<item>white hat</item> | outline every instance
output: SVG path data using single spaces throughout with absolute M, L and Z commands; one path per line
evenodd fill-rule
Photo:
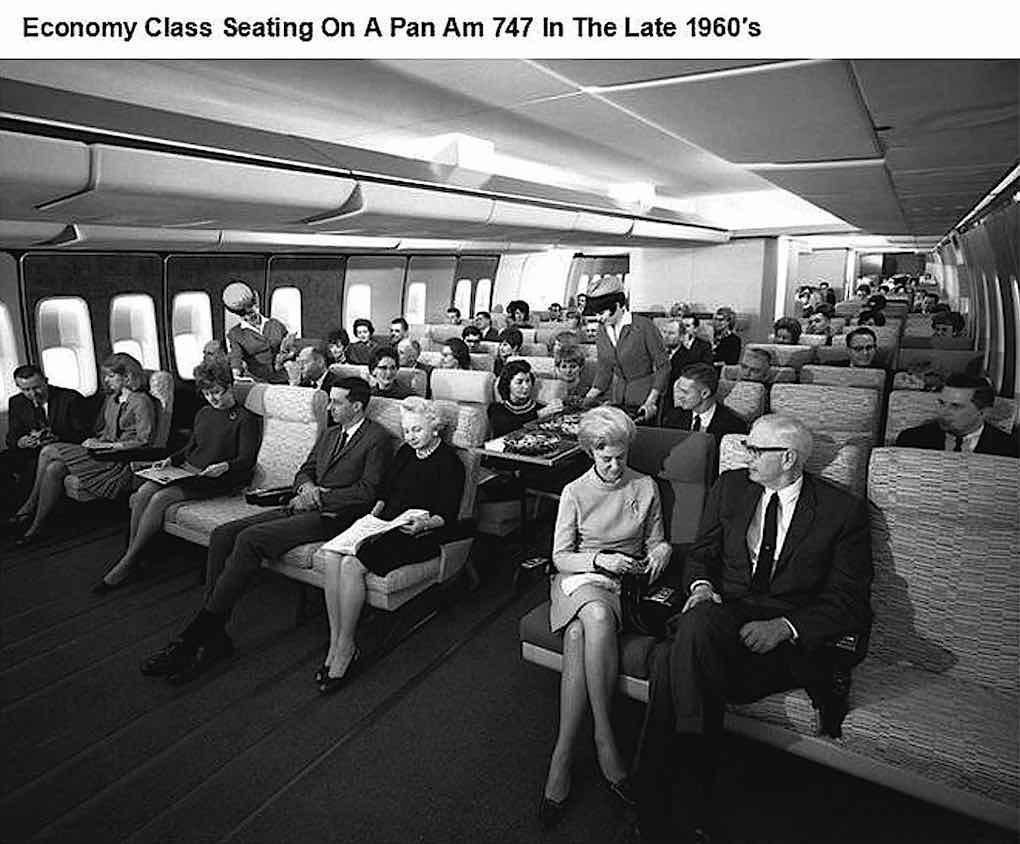
M 242 315 L 258 302 L 257 295 L 246 282 L 236 281 L 227 285 L 223 291 L 222 300 L 225 307 L 232 312 Z

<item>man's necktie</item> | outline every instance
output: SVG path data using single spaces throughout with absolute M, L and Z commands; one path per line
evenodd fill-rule
M 692 424 L 691 427 L 691 431 L 696 432 L 701 431 L 701 417 L 697 414 L 693 414 Z
M 342 430 L 338 438 L 331 455 L 330 462 L 331 463 L 335 462 L 341 453 L 348 439 L 348 435 L 346 430 Z
M 45 407 L 41 404 L 34 404 L 35 418 L 35 424 L 40 428 L 44 428 L 48 427 L 48 421 Z
M 770 587 L 770 582 L 775 555 L 778 527 L 778 516 L 779 502 L 778 495 L 773 492 L 770 496 L 766 507 L 760 548 L 756 567 L 752 577 L 751 588 L 752 593 L 762 594 L 767 593 Z
M 964 439 L 962 436 L 956 436 L 953 451 L 956 452 L 961 452 L 962 450 Z

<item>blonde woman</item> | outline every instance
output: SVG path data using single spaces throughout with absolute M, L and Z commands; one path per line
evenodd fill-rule
M 116 352 L 103 361 L 101 375 L 107 396 L 99 422 L 98 434 L 83 441 L 81 445 L 60 442 L 45 446 L 41 451 L 32 492 L 16 513 L 16 518 L 28 523 L 28 527 L 16 544 L 24 546 L 39 539 L 41 528 L 64 494 L 64 477 L 72 473 L 79 478 L 81 489 L 98 498 L 114 499 L 129 488 L 132 472 L 128 463 L 100 461 L 93 457 L 94 450 L 123 450 L 148 446 L 155 432 L 157 415 L 154 402 L 145 390 L 144 373 L 140 363 L 130 355 Z
M 355 642 L 355 629 L 366 598 L 365 578 L 368 573 L 383 576 L 402 566 L 431 559 L 440 553 L 440 544 L 456 522 L 464 486 L 464 467 L 455 450 L 440 439 L 440 424 L 433 405 L 421 397 L 411 396 L 401 402 L 401 420 L 405 442 L 396 453 L 384 479 L 380 497 L 371 512 L 382 519 L 394 519 L 409 510 L 424 511 L 428 515 L 416 514 L 402 527 L 374 538 L 360 548 L 357 556 L 330 554 L 326 569 L 325 597 L 330 627 L 330 639 L 326 658 L 315 678 L 321 693 L 334 693 L 349 680 L 358 652 Z
M 550 626 L 553 632 L 563 631 L 563 667 L 561 681 L 559 730 L 539 811 L 539 820 L 547 827 L 560 819 L 570 788 L 574 745 L 587 708 L 591 707 L 598 763 L 609 788 L 627 805 L 634 805 L 624 764 L 610 721 L 611 705 L 618 677 L 618 637 L 621 627 L 620 579 L 626 574 L 646 574 L 652 583 L 662 574 L 670 559 L 670 546 L 664 539 L 661 509 L 656 482 L 626 466 L 628 453 L 636 435 L 636 425 L 621 409 L 601 406 L 581 416 L 578 438 L 581 448 L 593 458 L 593 468 L 564 488 L 560 501 L 553 542 L 553 563 L 558 572 L 551 584 Z

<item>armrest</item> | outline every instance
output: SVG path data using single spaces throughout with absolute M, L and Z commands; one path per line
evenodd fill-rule
M 112 462 L 123 463 L 135 461 L 146 461 L 150 462 L 160 460 L 168 456 L 170 452 L 166 448 L 150 447 L 141 447 L 134 449 L 112 450 L 89 450 L 93 459 L 102 462 Z

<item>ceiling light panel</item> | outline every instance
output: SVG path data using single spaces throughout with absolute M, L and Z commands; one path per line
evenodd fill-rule
M 606 86 L 680 77 L 697 74 L 770 63 L 762 59 L 684 60 L 599 60 L 577 59 L 549 60 L 544 59 L 534 62 L 576 83 L 585 86 Z

